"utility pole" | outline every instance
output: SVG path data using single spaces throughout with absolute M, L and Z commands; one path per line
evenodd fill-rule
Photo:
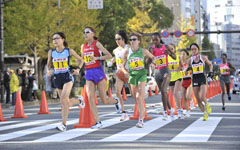
M 3 83 L 4 81 L 3 77 L 4 71 L 4 49 L 3 34 L 4 29 L 3 28 L 3 8 L 2 4 L 3 6 L 3 2 L 4 1 L 0 0 L 0 86 L 1 100 L 0 98 L 1 103 L 3 103 L 4 97 L 4 88 Z

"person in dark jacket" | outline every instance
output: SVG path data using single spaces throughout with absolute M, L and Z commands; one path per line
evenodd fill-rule
M 26 100 L 28 101 L 32 101 L 33 100 L 32 97 L 33 87 L 33 83 L 35 79 L 33 75 L 31 70 L 29 70 L 28 73 L 28 79 L 27 77 L 28 81 L 27 91 Z
M 7 69 L 4 75 L 4 85 L 6 92 L 6 104 L 10 102 L 10 84 L 9 86 L 10 82 L 10 68 L 7 68 Z

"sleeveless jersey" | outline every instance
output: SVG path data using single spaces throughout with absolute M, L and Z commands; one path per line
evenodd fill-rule
M 200 62 L 194 62 L 193 55 L 191 58 L 192 75 L 193 78 L 197 78 L 204 77 L 205 79 L 205 71 L 204 73 L 205 64 L 203 60 L 201 55 L 199 55 L 200 60 L 198 61 Z
M 220 64 L 220 74 L 223 75 L 230 75 L 230 72 L 226 70 L 229 69 L 228 63 L 227 62 L 224 64 Z
M 180 71 L 178 70 L 179 66 L 179 55 L 176 55 L 176 60 L 175 60 L 170 56 L 168 56 L 168 67 L 171 73 L 171 77 L 170 81 L 175 81 L 183 77 L 182 76 L 182 75 Z
M 140 48 L 135 52 L 132 51 L 131 48 L 129 48 L 128 57 L 127 61 L 128 60 L 129 71 L 130 75 L 141 75 L 146 74 L 146 71 L 144 67 L 145 67 L 144 64 L 144 56 L 142 50 L 142 48 Z
M 161 48 L 156 48 L 155 45 L 152 46 L 153 50 L 153 54 L 155 57 L 155 61 L 156 59 L 155 64 L 155 69 L 159 69 L 157 70 L 164 68 L 168 66 L 168 55 L 165 53 L 163 52 L 166 50 L 165 45 L 162 45 Z
M 63 48 L 65 49 L 61 52 L 59 52 L 55 49 L 52 50 L 52 61 L 54 69 L 54 74 L 65 73 L 71 71 L 69 70 L 70 66 L 70 56 L 69 49 L 67 48 Z
M 121 69 L 123 66 L 122 67 L 123 59 L 123 55 L 125 51 L 125 48 L 129 45 L 126 44 L 123 48 L 119 48 L 119 46 L 115 51 L 116 60 L 117 70 Z M 128 66 L 126 62 L 125 68 L 128 69 Z
M 184 79 L 191 78 L 192 72 L 193 71 L 188 71 L 184 72 L 186 71 L 181 71 L 182 77 Z M 188 69 L 187 68 L 187 64 L 184 64 L 184 70 Z
M 85 65 L 85 67 L 86 69 L 97 68 L 101 66 L 100 60 L 96 60 L 96 61 L 91 59 L 90 56 L 99 57 L 100 55 L 99 49 L 97 48 L 96 43 L 99 41 L 95 40 L 89 47 L 86 42 L 83 46 L 83 49 L 82 49 Z

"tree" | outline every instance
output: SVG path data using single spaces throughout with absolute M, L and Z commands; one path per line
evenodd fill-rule
M 208 59 L 211 60 L 214 58 L 216 58 L 214 51 L 214 49 L 213 45 L 210 41 L 208 37 L 208 35 L 204 35 L 202 46 L 203 51 L 204 50 L 209 50 L 205 52 L 202 52 L 202 54 L 208 56 Z

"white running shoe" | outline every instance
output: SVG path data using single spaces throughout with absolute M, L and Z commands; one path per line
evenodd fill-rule
M 168 116 L 166 111 L 164 111 L 163 114 L 163 120 L 168 120 Z
M 122 115 L 120 121 L 123 121 L 127 119 L 128 118 L 128 114 L 126 113 L 122 113 Z
M 139 121 L 136 125 L 136 127 L 141 128 L 143 128 L 143 121 L 139 120 Z
M 174 114 L 175 110 L 176 109 L 172 108 L 170 110 L 170 115 L 173 119 L 174 118 Z
M 182 111 L 182 109 L 178 109 L 177 111 L 178 115 L 178 119 L 184 119 L 183 109 Z
M 186 110 L 186 117 L 189 118 L 191 116 L 190 111 L 189 109 L 187 112 Z
M 117 97 L 113 98 L 118 101 L 117 102 L 116 104 L 115 102 L 115 108 L 117 113 L 120 113 L 121 112 L 121 108 L 120 99 Z
M 98 129 L 103 127 L 102 123 L 101 122 L 97 122 L 94 126 L 91 127 L 91 129 Z
M 57 130 L 58 128 L 58 130 L 63 132 L 67 130 L 67 128 L 64 124 L 63 126 L 63 123 L 61 123 L 57 125 L 56 128 Z
M 82 96 L 78 96 L 78 99 L 80 103 L 79 104 L 80 107 L 83 108 L 85 107 L 85 103 Z

